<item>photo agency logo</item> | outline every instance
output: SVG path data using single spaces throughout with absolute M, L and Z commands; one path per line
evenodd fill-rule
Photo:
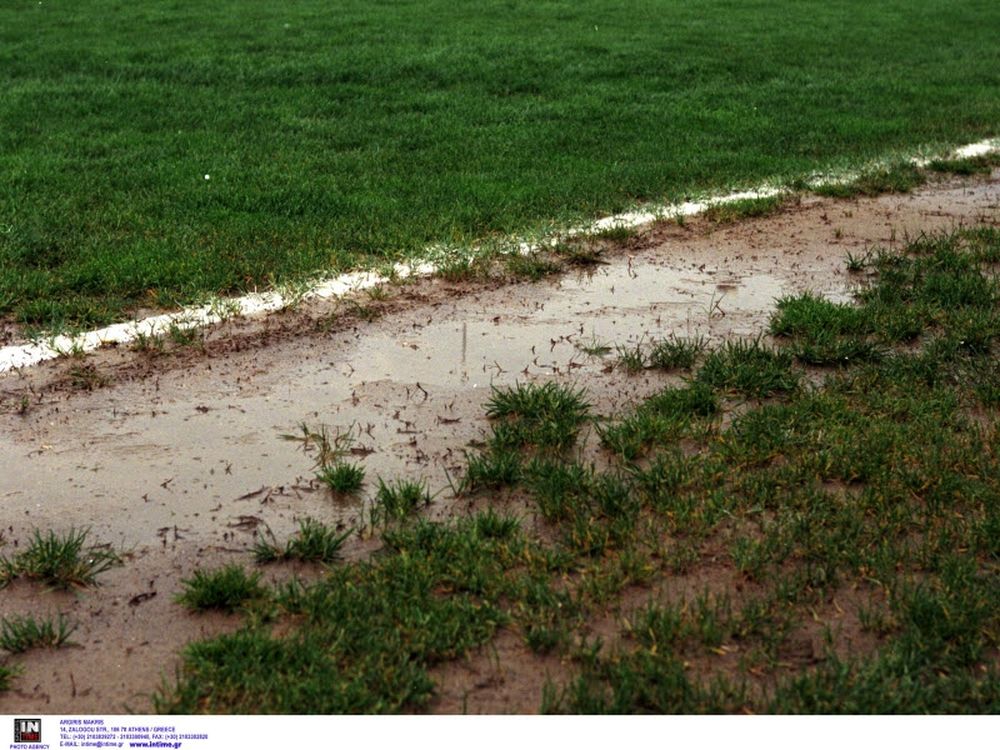
M 14 721 L 14 743 L 41 743 L 41 718 L 16 718 Z

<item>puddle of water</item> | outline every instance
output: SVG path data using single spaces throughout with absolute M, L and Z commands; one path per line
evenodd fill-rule
M 507 375 L 520 373 L 525 377 L 537 370 L 559 373 L 586 364 L 589 359 L 579 348 L 595 341 L 611 345 L 676 336 L 715 333 L 721 318 L 730 317 L 724 327 L 727 334 L 753 334 L 760 317 L 773 309 L 775 299 L 789 291 L 789 281 L 764 273 L 738 278 L 711 270 L 681 270 L 645 259 L 599 268 L 595 273 L 570 275 L 539 292 L 536 287 L 516 288 L 525 299 L 511 299 L 500 311 L 486 308 L 430 323 L 401 336 L 385 332 L 365 339 L 343 374 L 363 381 L 406 378 L 448 387 L 463 385 L 474 388 L 511 380 Z

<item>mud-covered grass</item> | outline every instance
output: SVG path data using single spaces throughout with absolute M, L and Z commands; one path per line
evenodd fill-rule
M 990 227 L 918 239 L 901 252 L 873 252 L 865 259 L 858 305 L 836 304 L 808 294 L 780 300 L 770 324 L 774 339 L 733 340 L 694 356 L 689 376 L 615 414 L 601 414 L 571 381 L 519 385 L 492 393 L 484 442 L 468 454 L 468 474 L 458 488 L 471 502 L 469 514 L 447 521 L 429 521 L 418 502 L 380 502 L 402 510 L 376 529 L 383 547 L 367 560 L 334 563 L 319 581 L 276 586 L 266 603 L 251 604 L 242 629 L 186 648 L 182 672 L 156 695 L 158 710 L 186 712 L 385 712 L 432 709 L 439 670 L 492 644 L 501 630 L 518 635 L 527 660 L 557 657 L 569 671 L 540 690 L 529 708 L 551 712 L 995 713 L 1000 707 L 1000 570 L 1000 440 L 995 355 L 1000 326 L 994 266 L 1000 256 L 1000 232 Z

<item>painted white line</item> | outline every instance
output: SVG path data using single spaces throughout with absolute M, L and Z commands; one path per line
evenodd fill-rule
M 213 304 L 189 307 L 177 312 L 114 325 L 72 336 L 60 335 L 43 342 L 0 347 L 0 376 L 67 354 L 88 352 L 110 344 L 125 345 L 144 337 L 150 338 L 166 335 L 173 329 L 187 329 L 218 324 L 228 317 L 238 316 L 253 317 L 277 311 L 309 298 L 328 299 L 337 298 L 389 282 L 390 278 L 372 271 L 349 272 L 320 282 L 300 293 L 283 294 L 277 291 L 250 294 L 237 298 L 225 299 Z M 776 196 L 783 192 L 779 187 L 763 186 L 756 190 L 736 192 L 700 201 L 658 205 L 605 217 L 586 225 L 552 233 L 540 240 L 513 242 L 512 251 L 527 254 L 556 244 L 567 237 L 591 234 L 614 228 L 638 228 L 663 218 L 694 216 L 713 206 L 749 199 Z M 440 263 L 424 260 L 393 266 L 395 278 L 432 276 L 440 269 Z M 961 147 L 952 152 L 953 158 L 970 158 L 1000 150 L 1000 139 L 989 139 Z M 482 250 L 474 247 L 450 252 L 471 260 Z M 841 175 L 823 180 L 816 184 L 831 184 L 850 181 L 855 175 Z M 428 258 L 447 252 L 438 247 L 428 250 Z M 931 158 L 913 158 L 912 163 L 923 167 Z

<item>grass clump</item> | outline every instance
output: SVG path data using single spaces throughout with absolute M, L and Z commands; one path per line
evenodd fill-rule
M 486 408 L 487 416 L 493 420 L 488 441 L 482 450 L 467 454 L 467 466 L 460 490 L 472 492 L 485 488 L 497 489 L 518 484 L 525 476 L 524 460 L 531 454 L 562 453 L 575 443 L 581 426 L 589 417 L 589 404 L 585 401 L 584 392 L 551 381 L 541 386 L 533 384 L 517 384 L 512 388 L 494 389 Z
M 795 338 L 794 342 L 788 349 L 800 362 L 812 365 L 844 364 L 876 360 L 883 356 L 885 347 L 865 337 L 876 329 L 871 316 L 858 308 L 843 304 L 834 303 L 807 292 L 794 297 L 785 297 L 778 300 L 776 313 L 771 317 L 770 330 L 775 336 Z
M 243 607 L 249 602 L 263 598 L 267 594 L 260 584 L 261 575 L 258 571 L 248 575 L 241 565 L 230 564 L 222 568 L 211 571 L 196 570 L 192 578 L 183 580 L 184 591 L 175 600 L 192 610 L 199 611 L 214 609 L 231 613 Z
M 654 343 L 649 354 L 649 366 L 656 369 L 668 370 L 691 369 L 707 345 L 707 340 L 703 336 L 688 338 L 671 337 Z
M 472 492 L 485 488 L 496 489 L 517 484 L 522 476 L 522 455 L 518 450 L 508 447 L 495 445 L 484 451 L 468 454 L 466 470 L 462 484 L 462 490 Z
M 860 310 L 850 305 L 834 303 L 810 292 L 806 292 L 797 296 L 780 298 L 776 304 L 777 310 L 770 322 L 771 334 L 778 336 L 806 336 L 813 337 L 823 333 L 842 335 L 866 333 L 866 322 Z
M 331 563 L 339 559 L 342 545 L 353 531 L 349 529 L 341 533 L 314 519 L 307 517 L 298 522 L 299 530 L 286 544 L 283 549 L 272 540 L 268 541 L 263 538 L 258 539 L 254 549 L 255 557 L 259 563 L 267 563 L 285 560 L 297 560 L 305 562 Z
M 363 486 L 365 473 L 364 468 L 358 465 L 339 461 L 331 465 L 325 466 L 316 475 L 318 480 L 329 488 L 335 495 L 348 496 L 357 494 Z
M 589 407 L 583 390 L 550 381 L 542 385 L 517 383 L 514 387 L 505 389 L 493 388 L 492 394 L 486 405 L 486 416 L 497 421 L 493 431 L 493 443 L 521 448 L 528 447 L 558 450 L 565 449 L 574 443 L 581 427 L 588 419 Z
M 54 620 L 50 618 L 38 620 L 32 616 L 3 618 L 0 622 L 0 648 L 10 653 L 22 653 L 35 648 L 57 648 L 69 644 L 69 638 L 77 627 L 68 620 L 65 615 L 61 614 Z
M 580 268 L 590 268 L 601 265 L 608 265 L 604 257 L 604 250 L 591 241 L 578 240 L 576 241 L 560 242 L 553 249 L 554 253 L 567 265 Z
M 642 346 L 641 342 L 633 344 L 625 345 L 620 344 L 616 346 L 616 351 L 618 356 L 617 363 L 621 367 L 629 374 L 635 374 L 640 372 L 646 368 L 648 361 L 647 355 Z
M 44 534 L 38 530 L 34 531 L 30 544 L 11 559 L 0 557 L 0 587 L 19 577 L 37 581 L 51 587 L 64 589 L 97 585 L 97 576 L 114 566 L 121 564 L 121 557 L 109 547 L 86 545 L 89 529 L 71 529 L 61 536 L 50 530 Z
M 380 478 L 378 489 L 371 505 L 370 514 L 373 526 L 404 520 L 421 508 L 430 504 L 431 497 L 425 481 L 399 480 L 387 483 Z
M 8 690 L 9 690 L 15 677 L 20 673 L 20 669 L 18 667 L 0 663 L 0 694 Z
M 696 375 L 697 381 L 714 387 L 739 393 L 749 397 L 761 398 L 793 391 L 798 387 L 800 376 L 791 369 L 792 357 L 790 353 L 765 346 L 760 338 L 748 340 L 732 340 L 725 343 L 718 349 L 709 353 Z

